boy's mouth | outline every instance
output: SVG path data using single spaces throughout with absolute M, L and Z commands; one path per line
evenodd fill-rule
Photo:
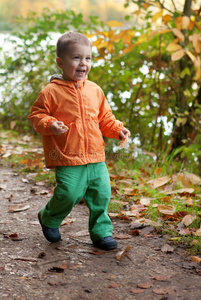
M 86 70 L 76 70 L 76 73 L 79 75 L 84 75 L 86 72 Z

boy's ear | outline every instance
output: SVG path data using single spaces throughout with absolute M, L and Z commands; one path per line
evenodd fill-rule
M 61 70 L 63 67 L 63 62 L 61 58 L 59 57 L 57 57 L 56 60 L 58 66 Z

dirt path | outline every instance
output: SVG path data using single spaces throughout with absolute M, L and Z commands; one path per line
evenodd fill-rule
M 61 226 L 62 241 L 55 244 L 49 244 L 43 237 L 37 218 L 37 213 L 49 198 L 46 187 L 32 184 L 30 179 L 14 173 L 12 169 L 0 168 L 0 197 L 1 201 L 0 222 L 0 299 L 63 299 L 67 300 L 88 299 L 116 299 L 188 299 L 196 300 L 201 299 L 201 265 L 190 261 L 190 255 L 180 248 L 171 245 L 175 250 L 171 253 L 163 253 L 160 248 L 167 242 L 167 237 L 151 232 L 152 228 L 143 229 L 138 237 L 130 235 L 130 225 L 124 221 L 113 219 L 114 229 L 114 235 L 118 238 L 118 249 L 108 252 L 100 251 L 92 246 L 87 230 L 88 210 L 84 205 L 77 205 L 67 220 L 66 225 Z M 10 206 L 15 204 L 22 204 L 27 210 L 16 212 L 8 212 Z M 116 254 L 129 246 L 130 248 L 120 261 L 116 259 Z

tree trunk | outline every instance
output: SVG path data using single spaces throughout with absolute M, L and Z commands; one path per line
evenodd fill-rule
M 189 136 L 189 134 L 192 130 L 192 126 L 190 124 L 190 119 L 189 117 L 190 113 L 190 109 L 188 105 L 188 100 L 184 93 L 185 90 L 189 88 L 190 83 L 190 79 L 189 75 L 185 75 L 185 77 L 181 79 L 181 80 L 177 97 L 176 105 L 175 110 L 177 117 L 184 118 L 184 121 L 187 116 L 187 120 L 185 124 L 180 123 L 180 124 L 176 123 L 177 119 L 176 117 L 173 125 L 172 140 L 169 150 L 169 154 L 175 149 L 182 146 L 187 144 Z M 186 0 L 184 5 L 183 14 L 190 17 L 191 13 L 191 8 L 192 0 Z M 180 63 L 180 72 L 185 69 L 188 65 L 188 63 L 186 59 L 181 59 L 179 63 Z M 185 30 L 182 30 L 183 34 L 185 35 Z

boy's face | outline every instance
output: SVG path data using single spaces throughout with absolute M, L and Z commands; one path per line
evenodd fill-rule
M 89 46 L 78 44 L 73 44 L 69 45 L 65 55 L 61 58 L 57 57 L 56 61 L 59 67 L 63 72 L 62 77 L 64 80 L 71 81 L 79 81 L 84 79 L 88 74 L 91 68 L 91 64 L 92 52 L 91 46 Z

